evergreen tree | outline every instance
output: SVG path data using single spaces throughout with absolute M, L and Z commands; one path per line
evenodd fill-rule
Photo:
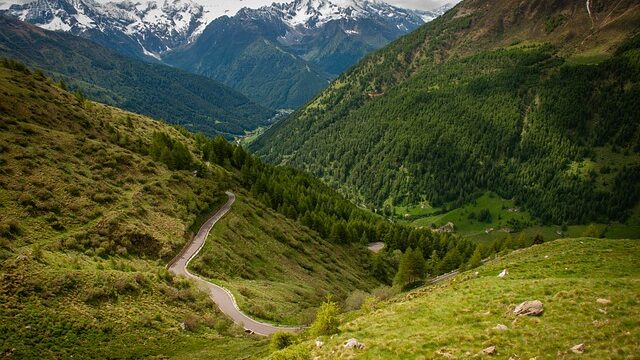
M 424 258 L 421 251 L 410 248 L 407 248 L 400 261 L 399 268 L 394 280 L 394 285 L 404 288 L 410 287 L 415 285 L 424 279 L 426 274 L 425 275 L 426 266 Z
M 436 250 L 433 250 L 430 257 L 429 258 L 427 262 L 426 260 L 426 273 L 432 276 L 438 271 L 438 267 L 440 262 L 440 258 Z
M 482 261 L 482 255 L 480 249 L 480 245 L 476 246 L 475 250 L 473 254 L 467 263 L 467 269 L 472 269 L 477 267 L 481 265 Z
M 443 259 L 440 263 L 439 268 L 438 266 L 439 273 L 446 273 L 457 269 L 463 264 L 463 259 L 457 247 L 453 246 L 447 253 Z

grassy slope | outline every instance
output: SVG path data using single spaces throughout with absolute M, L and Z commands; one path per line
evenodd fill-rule
M 203 249 L 202 255 L 195 259 L 192 266 L 197 272 L 211 279 L 220 279 L 219 283 L 229 288 L 235 295 L 240 307 L 248 313 L 261 319 L 292 324 L 309 323 L 315 312 L 315 307 L 330 294 L 340 300 L 356 289 L 372 289 L 377 283 L 361 268 L 367 261 L 368 254 L 364 248 L 356 246 L 338 246 L 322 239 L 281 215 L 272 213 L 261 203 L 254 200 L 245 193 L 239 193 L 231 212 L 216 225 Z
M 640 242 L 633 240 L 604 240 L 582 238 L 560 240 L 518 251 L 441 284 L 418 289 L 381 305 L 371 313 L 350 313 L 338 336 L 325 339 L 327 345 L 312 351 L 321 359 L 350 358 L 376 359 L 385 358 L 404 359 L 441 358 L 435 352 L 445 352 L 460 358 L 470 357 L 488 346 L 496 345 L 499 358 L 506 358 L 514 354 L 523 359 L 582 358 L 598 359 L 615 358 L 635 358 L 640 350 L 640 266 Z M 517 317 L 511 312 L 519 302 L 535 299 L 542 301 L 546 310 L 542 317 Z M 366 345 L 366 350 L 344 350 L 342 343 L 353 336 Z M 569 351 L 570 347 L 583 342 L 586 347 L 585 354 L 578 356 Z M 509 269 L 509 275 L 504 280 L 495 276 L 504 268 Z M 506 324 L 510 330 L 501 332 L 492 329 L 498 324 Z M 613 301 L 608 306 L 595 302 L 599 297 Z M 314 344 L 302 343 L 310 348 Z
M 187 142 L 178 132 L 159 122 L 88 101 L 82 104 L 72 95 L 36 77 L 0 68 L 0 95 L 2 131 L 0 135 L 2 180 L 0 190 L 2 212 L 0 314 L 1 331 L 0 352 L 26 358 L 72 356 L 101 358 L 110 357 L 135 358 L 159 354 L 181 354 L 205 348 L 210 352 L 236 358 L 248 347 L 260 353 L 264 348 L 264 342 L 242 336 L 206 297 L 188 283 L 175 279 L 164 271 L 164 264 L 185 242 L 187 229 L 198 213 L 218 204 L 223 198 L 215 183 L 193 177 L 187 172 L 173 172 L 132 149 L 136 143 L 144 144 L 154 131 L 163 131 Z M 180 323 L 195 318 L 193 333 L 181 330 Z M 215 339 L 211 344 L 205 344 L 204 339 Z
M 165 264 L 184 244 L 203 216 L 226 199 L 223 190 L 232 189 L 241 196 L 233 211 L 221 222 L 242 221 L 243 230 L 234 237 L 227 237 L 223 227 L 221 239 L 233 260 L 233 268 L 226 268 L 215 274 L 228 280 L 232 288 L 251 272 L 236 269 L 253 269 L 255 258 L 243 244 L 259 241 L 265 270 L 252 273 L 253 280 L 268 279 L 278 284 L 276 293 L 266 293 L 300 303 L 279 302 L 272 317 L 281 319 L 285 311 L 311 307 L 320 302 L 325 291 L 336 289 L 342 294 L 353 287 L 373 285 L 349 249 L 327 245 L 308 229 L 285 219 L 243 195 L 233 173 L 213 165 L 205 178 L 195 177 L 188 171 L 172 171 L 146 154 L 153 132 L 161 131 L 186 144 L 197 155 L 192 140 L 175 129 L 154 120 L 88 101 L 84 102 L 37 76 L 0 67 L 0 211 L 0 353 L 29 358 L 55 358 L 72 356 L 86 358 L 137 358 L 160 355 L 182 358 L 236 358 L 264 354 L 266 341 L 246 336 L 219 312 L 208 298 L 189 283 L 171 276 L 164 269 Z M 281 253 L 301 264 L 311 264 L 307 268 L 270 264 L 272 244 Z M 265 300 L 254 290 L 256 296 L 241 297 L 243 306 L 262 306 Z M 324 252 L 336 262 L 326 265 L 314 262 L 309 255 Z M 325 288 L 315 291 L 302 283 L 321 277 Z M 311 251 L 298 253 L 300 240 L 312 242 Z M 284 233 L 285 242 L 279 243 L 272 237 Z M 243 219 L 245 213 L 256 213 L 250 222 Z M 260 227 L 270 228 L 271 235 L 264 236 Z M 300 287 L 304 290 L 296 294 L 289 290 Z M 181 330 L 181 323 L 186 323 L 190 331 Z
M 456 229 L 456 233 L 482 242 L 486 242 L 507 237 L 507 233 L 501 230 L 506 228 L 515 229 L 514 224 L 519 224 L 523 230 L 511 233 L 511 237 L 516 237 L 523 231 L 527 237 L 532 237 L 538 234 L 542 235 L 546 240 L 553 240 L 568 237 L 574 238 L 582 236 L 587 229 L 589 225 L 569 225 L 565 231 L 560 225 L 548 226 L 536 225 L 536 220 L 526 211 L 516 206 L 512 200 L 503 199 L 493 193 L 487 192 L 473 202 L 447 212 L 440 213 L 439 208 L 422 207 L 396 207 L 396 214 L 404 218 L 405 213 L 409 215 L 405 220 L 418 227 L 430 227 L 433 223 L 438 227 L 442 226 L 449 222 L 454 222 Z M 640 227 L 638 223 L 640 215 L 636 209 L 625 223 L 594 224 L 604 238 L 615 239 L 634 238 L 640 236 Z M 469 219 L 469 214 L 474 212 L 477 216 L 482 209 L 488 209 L 492 215 L 492 221 L 487 223 L 481 222 L 476 219 Z M 625 155 L 615 154 L 623 157 Z

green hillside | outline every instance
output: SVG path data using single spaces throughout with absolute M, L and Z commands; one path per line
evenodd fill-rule
M 48 31 L 2 15 L 0 19 L 0 56 L 15 59 L 42 70 L 57 80 L 63 80 L 69 89 L 82 91 L 90 99 L 156 118 L 191 130 L 211 134 L 240 134 L 268 123 L 276 113 L 254 103 L 239 93 L 213 80 L 184 72 L 168 66 L 153 64 L 128 58 L 88 40 L 70 34 Z
M 471 241 L 393 223 L 360 209 L 311 176 L 292 169 L 266 165 L 220 137 L 208 138 L 138 115 L 87 100 L 83 95 L 63 90 L 59 84 L 20 63 L 7 59 L 0 61 L 0 204 L 3 216 L 0 222 L 0 267 L 3 280 L 0 289 L 0 353 L 29 358 L 89 357 L 96 358 L 138 358 L 158 355 L 241 358 L 265 353 L 266 342 L 245 334 L 218 311 L 209 298 L 189 282 L 168 273 L 164 266 L 178 253 L 202 221 L 225 201 L 224 190 L 231 190 L 239 197 L 228 215 L 214 228 L 202 253 L 192 263 L 192 271 L 232 289 L 242 310 L 265 321 L 293 324 L 310 323 L 319 304 L 329 296 L 341 302 L 357 291 L 388 291 L 400 260 L 398 253 L 410 247 L 430 261 L 429 274 L 436 275 L 466 264 L 477 247 Z M 373 241 L 385 241 L 390 251 L 374 256 L 364 246 Z M 497 249 L 487 246 L 482 251 L 488 254 Z
M 327 291 L 342 296 L 358 288 L 372 288 L 380 283 L 367 273 L 368 257 L 354 255 L 354 248 L 330 244 L 318 237 L 317 233 L 250 198 L 240 181 L 240 173 L 225 159 L 226 165 L 203 165 L 198 143 L 192 135 L 151 119 L 92 102 L 60 88 L 50 80 L 18 63 L 3 60 L 0 70 L 0 168 L 2 175 L 0 185 L 0 265 L 2 280 L 0 288 L 0 353 L 21 358 L 138 358 L 158 355 L 197 358 L 244 358 L 265 352 L 265 341 L 246 335 L 221 314 L 207 296 L 189 282 L 170 275 L 164 266 L 182 247 L 202 220 L 226 200 L 223 190 L 232 189 L 240 195 L 240 203 L 225 221 L 231 221 L 246 213 L 253 213 L 253 220 L 245 222 L 232 239 L 222 238 L 229 230 L 211 236 L 208 243 L 220 242 L 222 248 L 259 240 L 262 246 L 276 246 L 284 254 L 297 254 L 289 258 L 303 265 L 278 267 L 263 253 L 259 253 L 272 271 L 256 272 L 251 263 L 254 259 L 239 251 L 233 257 L 235 268 L 216 269 L 215 275 L 238 284 L 244 279 L 271 281 L 299 293 L 281 300 L 286 309 L 305 308 L 309 312 L 320 303 Z M 323 278 L 324 286 L 318 289 L 304 288 L 300 293 L 301 282 L 310 278 Z M 243 298 L 243 305 L 254 306 L 262 300 L 257 295 Z M 337 203 L 349 204 L 328 190 L 322 196 L 333 197 Z M 326 261 L 312 260 L 315 251 L 327 254 Z M 308 252 L 297 252 L 304 242 L 309 242 Z M 343 273 L 332 273 L 336 266 L 345 266 Z M 265 221 L 269 224 L 270 234 L 262 233 Z M 213 273 L 205 263 L 197 268 Z M 285 316 L 271 316 L 278 320 L 286 320 Z
M 514 1 L 502 0 L 485 7 L 483 1 L 464 1 L 444 16 L 372 54 L 336 81 L 310 104 L 270 129 L 252 143 L 251 148 L 270 162 L 291 165 L 311 172 L 359 203 L 378 210 L 389 204 L 414 206 L 427 201 L 434 208 L 456 209 L 491 191 L 529 212 L 541 224 L 626 222 L 640 197 L 638 178 L 640 174 L 640 113 L 637 100 L 640 94 L 640 75 L 638 38 L 632 36 L 638 29 L 640 10 L 636 2 L 600 3 L 592 9 L 593 28 L 584 2 L 570 1 L 555 5 L 545 1 L 518 8 Z
M 518 251 L 491 261 L 477 269 L 463 273 L 441 284 L 421 288 L 378 304 L 372 308 L 343 315 L 338 335 L 319 337 L 324 344 L 319 349 L 312 338 L 290 348 L 284 352 L 306 354 L 309 358 L 326 359 L 387 359 L 490 358 L 481 354 L 482 350 L 492 346 L 496 347 L 495 358 L 546 359 L 633 359 L 640 350 L 640 305 L 638 297 L 640 290 L 640 274 L 638 264 L 640 244 L 637 240 L 607 240 L 581 238 L 560 240 Z M 531 300 L 540 300 L 545 309 L 541 316 L 515 316 L 512 311 L 519 303 Z M 343 345 L 351 337 L 364 344 L 364 349 L 345 349 Z M 579 344 L 584 344 L 583 354 L 577 355 L 570 349 Z M 496 277 L 505 267 L 510 273 L 504 278 Z M 506 330 L 496 330 L 498 324 L 506 325 Z
M 160 354 L 181 354 L 207 348 L 209 352 L 224 354 L 231 359 L 250 354 L 241 348 L 249 348 L 258 353 L 264 350 L 264 342 L 247 337 L 219 312 L 207 297 L 189 283 L 171 276 L 163 267 L 189 238 L 189 227 L 197 217 L 224 202 L 223 182 L 191 176 L 190 171 L 172 171 L 145 153 L 155 132 L 162 132 L 187 144 L 189 140 L 174 129 L 156 121 L 85 100 L 58 88 L 39 74 L 30 73 L 18 64 L 5 62 L 0 71 L 0 170 L 2 174 L 0 197 L 2 216 L 0 223 L 0 271 L 3 280 L 0 289 L 0 354 L 22 358 L 137 358 Z M 231 177 L 218 168 L 220 180 Z M 182 331 L 181 323 L 188 324 L 189 331 Z

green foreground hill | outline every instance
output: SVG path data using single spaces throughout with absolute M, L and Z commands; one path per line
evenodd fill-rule
M 463 273 L 443 283 L 424 287 L 396 297 L 375 307 L 344 315 L 339 334 L 320 338 L 325 344 L 319 348 L 313 342 L 303 342 L 283 351 L 282 355 L 296 353 L 319 359 L 431 359 L 490 358 L 481 351 L 494 345 L 497 351 L 493 358 L 532 359 L 635 359 L 640 351 L 640 273 L 639 269 L 640 243 L 636 240 L 606 240 L 587 238 L 558 240 L 518 251 L 490 261 L 477 269 Z M 543 303 L 544 313 L 540 316 L 515 316 L 512 311 L 519 303 L 536 299 Z M 351 337 L 364 344 L 364 349 L 345 349 L 343 345 Z M 570 348 L 584 343 L 584 352 L 580 354 L 573 353 Z M 505 267 L 510 273 L 503 278 L 496 277 Z M 506 330 L 495 329 L 498 324 L 506 325 Z
M 230 164 L 245 153 L 218 138 L 234 154 L 208 164 L 202 159 L 221 155 L 224 150 L 203 152 L 201 146 L 209 141 L 145 117 L 86 100 L 83 96 L 65 91 L 38 72 L 33 72 L 17 62 L 3 60 L 0 66 L 0 198 L 0 355 L 23 358 L 138 358 L 161 355 L 182 358 L 244 358 L 265 352 L 265 340 L 246 335 L 217 310 L 211 300 L 191 283 L 167 273 L 165 266 L 209 214 L 226 200 L 225 189 L 238 193 L 238 202 L 209 239 L 204 255 L 193 265 L 199 272 L 224 280 L 237 293 L 243 309 L 268 320 L 290 322 L 305 321 L 297 313 L 309 316 L 329 292 L 341 299 L 357 288 L 370 289 L 381 283 L 368 273 L 368 255 L 357 245 L 329 243 L 316 232 L 257 200 L 243 183 L 241 172 Z M 322 194 L 324 202 L 346 207 L 349 216 L 360 212 L 352 205 L 319 183 L 306 192 Z M 283 300 L 269 307 L 263 306 L 265 295 Z M 326 223 L 331 228 L 333 210 L 325 206 Z M 317 280 L 321 286 L 311 287 L 307 284 Z
M 191 263 L 191 271 L 229 288 L 236 296 L 240 309 L 260 320 L 288 324 L 307 324 L 313 320 L 317 307 L 328 297 L 350 306 L 359 295 L 369 291 L 383 298 L 395 292 L 388 288 L 406 257 L 400 253 L 410 248 L 413 258 L 424 258 L 420 275 L 399 276 L 399 287 L 458 268 L 507 247 L 496 243 L 480 247 L 468 240 L 394 223 L 359 208 L 309 174 L 294 169 L 267 165 L 220 137 L 212 139 L 138 115 L 87 100 L 82 94 L 67 91 L 56 82 L 14 60 L 1 59 L 0 64 L 0 252 L 0 354 L 31 358 L 139 358 L 159 355 L 181 358 L 243 358 L 266 353 L 266 341 L 246 334 L 218 311 L 214 304 L 190 282 L 170 275 L 165 267 L 209 215 L 227 200 L 224 191 L 231 190 L 238 196 L 230 212 L 214 227 L 201 254 Z M 375 255 L 366 250 L 367 243 L 383 240 L 390 251 Z M 517 246 L 525 246 L 534 240 L 528 238 Z
M 524 4 L 514 0 L 486 1 L 465 0 L 441 17 L 369 56 L 341 77 L 312 102 L 263 134 L 250 146 L 268 161 L 290 165 L 312 172 L 353 199 L 372 208 L 425 203 L 448 211 L 468 204 L 489 190 L 529 212 L 537 221 L 546 224 L 582 224 L 594 222 L 626 221 L 640 198 L 640 128 L 640 74 L 638 30 L 640 7 L 636 2 L 543 1 Z

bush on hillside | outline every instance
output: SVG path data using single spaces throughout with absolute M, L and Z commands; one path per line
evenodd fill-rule
M 359 310 L 362 306 L 369 295 L 365 292 L 361 290 L 355 290 L 349 295 L 345 301 L 345 310 L 350 311 Z
M 288 332 L 278 331 L 273 334 L 271 338 L 270 345 L 270 350 L 273 352 L 286 348 L 294 343 L 295 339 L 295 335 Z
M 340 312 L 337 304 L 330 300 L 328 300 L 322 304 L 317 312 L 315 321 L 312 324 L 309 329 L 312 336 L 332 335 L 339 332 L 338 328 L 339 324 L 338 316 Z
M 583 237 L 587 237 L 598 238 L 602 235 L 598 228 L 595 224 L 590 224 L 585 230 L 582 235 Z
M 295 347 L 290 347 L 273 353 L 269 356 L 268 360 L 310 360 L 311 356 L 309 350 L 301 346 L 293 346 Z

